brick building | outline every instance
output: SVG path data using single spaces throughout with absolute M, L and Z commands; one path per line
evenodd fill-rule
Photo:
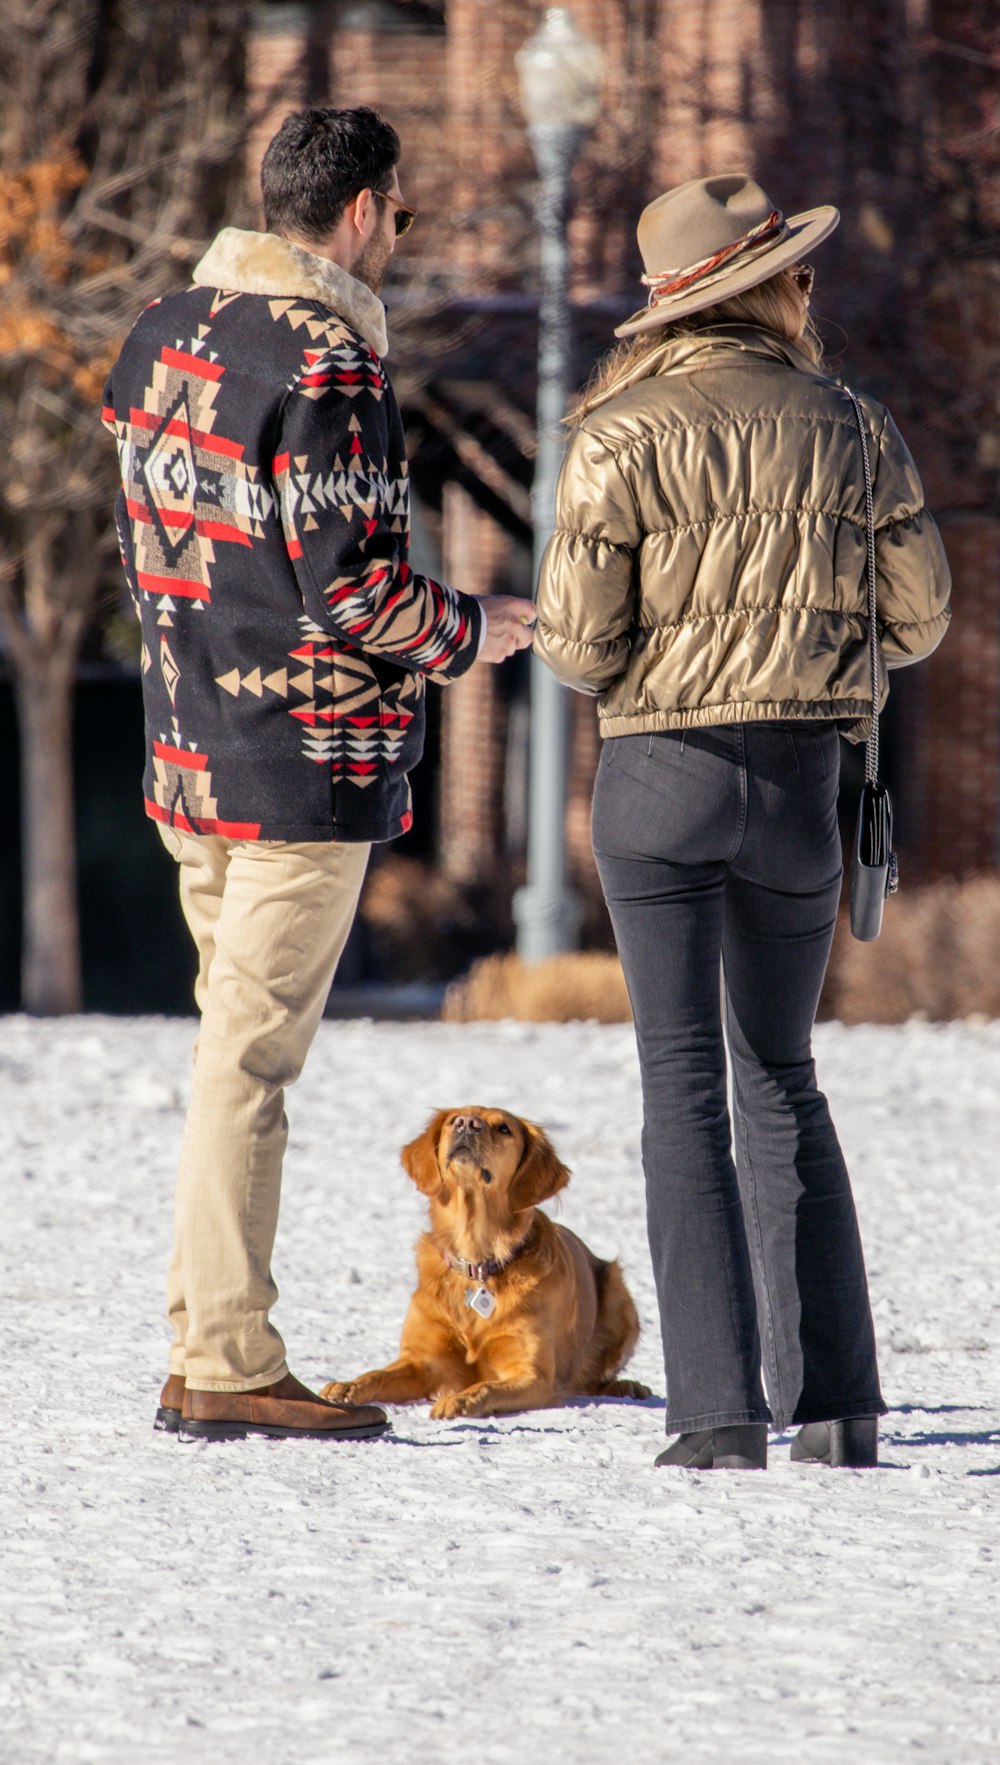
M 897 803 L 899 848 L 910 880 L 994 868 L 1000 861 L 1000 215 L 1000 28 L 988 0 L 860 0 L 844 8 L 797 0 L 570 0 L 577 23 L 605 49 L 603 114 L 576 163 L 570 233 L 577 368 L 581 380 L 620 317 L 641 303 L 634 229 L 640 208 L 660 191 L 689 177 L 735 166 L 752 171 L 788 212 L 832 201 L 842 209 L 842 227 L 818 256 L 815 307 L 834 368 L 889 404 L 911 443 L 955 573 L 954 626 L 931 662 L 894 678 L 883 751 Z M 544 13 L 537 0 L 363 0 L 308 5 L 274 2 L 255 7 L 247 64 L 257 113 L 250 174 L 280 117 L 298 101 L 376 105 L 402 134 L 402 189 L 421 215 L 387 283 L 393 373 L 410 432 L 417 540 L 429 564 L 462 587 L 530 589 L 536 282 L 531 155 L 520 114 L 513 56 Z M 442 866 L 463 883 L 513 874 L 522 855 L 527 734 L 526 670 L 477 670 L 442 697 L 437 848 Z M 588 804 L 598 744 L 592 703 L 573 695 L 567 838 L 578 881 L 593 896 Z

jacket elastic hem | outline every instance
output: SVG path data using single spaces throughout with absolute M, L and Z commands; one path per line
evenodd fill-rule
M 602 738 L 675 729 L 706 727 L 743 722 L 789 721 L 793 720 L 841 722 L 853 726 L 861 719 L 871 719 L 871 698 L 853 700 L 832 700 L 809 703 L 798 701 L 781 701 L 769 703 L 747 701 L 669 710 L 652 710 L 639 713 L 619 714 L 598 713 L 599 729 Z M 852 731 L 846 728 L 842 733 L 849 735 Z

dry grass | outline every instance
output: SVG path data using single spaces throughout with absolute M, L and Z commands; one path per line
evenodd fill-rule
M 605 1023 L 630 1021 L 631 1013 L 622 970 L 616 956 L 593 952 L 556 956 L 526 966 L 515 954 L 493 955 L 475 964 L 467 976 L 452 984 L 447 993 L 442 1016 L 452 1022 L 510 1018 L 534 1022 L 582 1020 L 594 1020 Z
M 886 904 L 881 937 L 869 945 L 852 939 L 845 923 L 839 926 L 825 1001 L 829 1013 L 846 1023 L 899 1023 L 918 1013 L 936 1022 L 976 1015 L 1000 1018 L 1000 879 L 991 873 L 960 882 L 948 880 L 909 891 L 904 890 Z
M 513 933 L 508 896 L 502 877 L 495 885 L 457 883 L 438 869 L 417 859 L 393 855 L 373 861 L 361 898 L 360 913 L 381 977 L 399 984 L 416 981 L 446 981 L 488 952 L 507 945 Z
M 887 904 L 881 937 L 871 945 L 852 939 L 845 914 L 839 924 L 820 1014 L 849 1023 L 898 1023 L 918 1014 L 936 1022 L 971 1016 L 1000 1017 L 1000 879 L 991 873 L 962 882 L 946 881 L 906 891 Z M 474 964 L 467 975 L 450 985 L 442 1016 L 452 1022 L 510 1018 L 533 1022 L 591 1020 L 608 1023 L 630 1021 L 631 1013 L 621 967 L 614 955 L 586 953 L 555 957 L 527 966 L 514 954 L 493 955 Z

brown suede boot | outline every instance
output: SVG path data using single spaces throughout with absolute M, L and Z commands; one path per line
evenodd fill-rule
M 177 1433 L 180 1427 L 185 1386 L 184 1377 L 170 1373 L 161 1391 L 159 1404 L 154 1421 L 154 1431 L 162 1431 Z
M 389 1425 L 385 1412 L 376 1406 L 331 1403 L 319 1397 L 288 1372 L 281 1380 L 256 1390 L 224 1392 L 185 1388 L 179 1432 L 180 1440 L 228 1440 L 260 1435 L 275 1438 L 362 1439 L 384 1434 Z

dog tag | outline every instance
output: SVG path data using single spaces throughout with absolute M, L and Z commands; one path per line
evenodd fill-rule
M 484 1287 L 474 1288 L 470 1286 L 465 1290 L 465 1304 L 483 1318 L 489 1318 L 496 1309 L 497 1302 L 493 1294 Z

